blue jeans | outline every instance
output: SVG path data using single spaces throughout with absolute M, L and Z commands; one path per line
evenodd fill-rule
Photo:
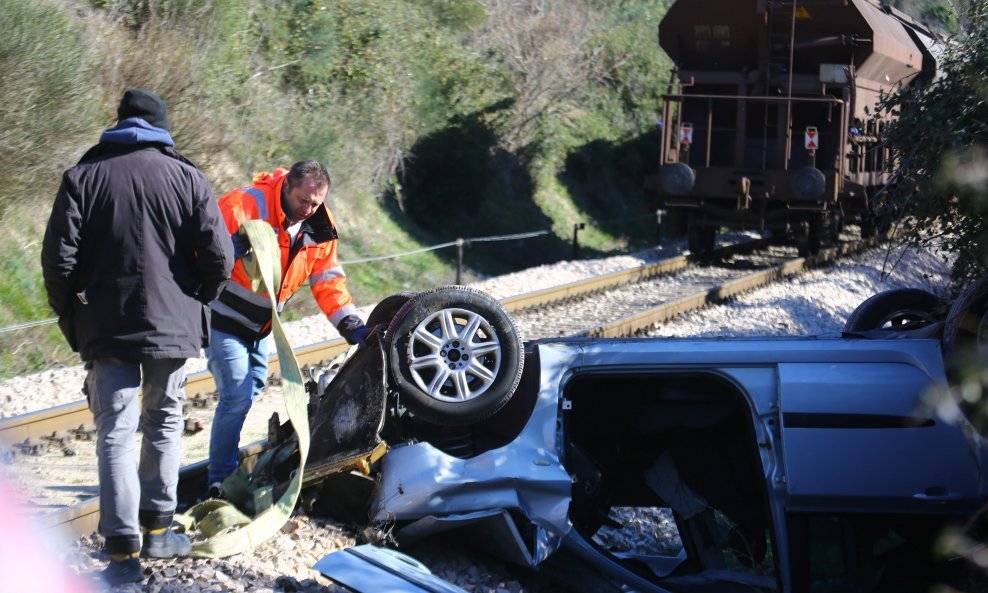
M 247 341 L 231 334 L 212 329 L 209 346 L 205 350 L 209 369 L 214 378 L 219 396 L 219 401 L 215 411 L 210 437 L 208 483 L 221 482 L 238 468 L 239 461 L 239 448 L 240 434 L 246 417 L 254 400 L 263 388 L 267 380 L 269 340 L 265 338 L 257 341 Z

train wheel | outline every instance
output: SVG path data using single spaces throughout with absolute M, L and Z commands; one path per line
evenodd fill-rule
M 870 238 L 877 237 L 881 239 L 887 239 L 891 230 L 892 222 L 889 216 L 885 214 L 880 214 L 869 211 L 862 215 L 862 220 L 860 224 L 862 238 Z
M 877 228 L 874 215 L 871 212 L 863 214 L 860 226 L 862 238 L 874 238 L 877 234 Z
M 689 250 L 693 254 L 702 257 L 708 256 L 714 249 L 716 237 L 716 228 L 705 226 L 699 219 L 698 215 L 691 215 L 689 222 L 687 236 Z
M 832 212 L 830 219 L 831 233 L 835 242 L 839 239 L 839 235 L 845 230 L 845 219 L 842 212 Z
M 825 213 L 815 213 L 809 215 L 800 225 L 799 236 L 797 240 L 797 246 L 798 252 L 801 257 L 808 257 L 818 254 L 825 240 L 828 230 L 828 224 L 825 220 Z

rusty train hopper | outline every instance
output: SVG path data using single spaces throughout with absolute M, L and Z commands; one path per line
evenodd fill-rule
M 930 32 L 904 14 L 866 0 L 680 0 L 672 5 L 659 27 L 659 42 L 677 68 L 665 97 L 659 183 L 664 205 L 688 211 L 690 248 L 698 253 L 711 250 L 717 227 L 771 229 L 800 242 L 801 249 L 812 253 L 847 220 L 861 223 L 867 232 L 875 229 L 875 196 L 890 178 L 890 154 L 879 140 L 888 122 L 872 117 L 880 94 L 934 75 L 936 42 Z

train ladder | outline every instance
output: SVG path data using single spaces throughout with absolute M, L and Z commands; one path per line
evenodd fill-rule
M 793 61 L 793 43 L 795 20 L 797 8 L 795 0 L 774 0 L 768 7 L 769 12 L 767 41 L 768 45 L 767 66 L 767 78 L 766 95 L 770 94 L 768 87 L 774 82 L 783 89 L 783 81 L 787 82 L 792 73 Z M 786 74 L 786 77 L 776 75 Z
M 766 97 L 773 97 L 772 88 L 778 88 L 780 92 L 785 89 L 787 98 L 792 96 L 793 46 L 796 22 L 796 0 L 772 0 L 768 5 L 768 21 L 766 25 L 766 38 L 767 50 L 765 58 L 764 91 Z M 771 146 L 777 146 L 784 140 L 782 136 L 788 139 L 790 120 L 792 116 L 790 104 L 786 104 L 785 128 L 780 128 L 778 108 L 770 102 L 766 102 L 762 127 L 762 169 L 768 169 L 773 162 L 777 168 L 788 163 L 789 149 L 782 155 L 768 153 Z
M 220 558 L 248 551 L 278 532 L 289 519 L 300 494 L 310 441 L 307 407 L 308 400 L 299 366 L 280 320 L 275 299 L 276 289 L 281 283 L 280 253 L 269 223 L 253 219 L 240 225 L 250 241 L 252 250 L 242 261 L 256 291 L 270 294 L 272 314 L 272 330 L 280 363 L 285 406 L 294 431 L 298 438 L 299 467 L 293 474 L 288 488 L 275 503 L 252 518 L 245 515 L 228 501 L 213 499 L 202 502 L 176 518 L 192 536 L 203 535 L 205 539 L 194 537 L 191 557 Z

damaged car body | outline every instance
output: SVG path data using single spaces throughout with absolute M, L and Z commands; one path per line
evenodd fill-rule
M 988 499 L 988 448 L 950 395 L 936 314 L 914 325 L 888 328 L 903 317 L 915 322 L 916 311 L 883 301 L 881 315 L 838 336 L 809 338 L 693 339 L 548 339 L 521 344 L 510 319 L 491 298 L 459 286 L 402 297 L 386 331 L 355 350 L 313 396 L 312 465 L 306 469 L 307 506 L 387 533 L 400 547 L 447 530 L 469 531 L 474 542 L 507 561 L 537 570 L 559 555 L 588 566 L 616 591 L 921 591 L 952 578 L 955 567 L 934 557 L 933 547 L 946 526 L 968 520 Z M 385 442 L 389 450 L 355 472 L 344 460 L 364 459 Z M 585 590 L 605 590 L 596 582 Z

